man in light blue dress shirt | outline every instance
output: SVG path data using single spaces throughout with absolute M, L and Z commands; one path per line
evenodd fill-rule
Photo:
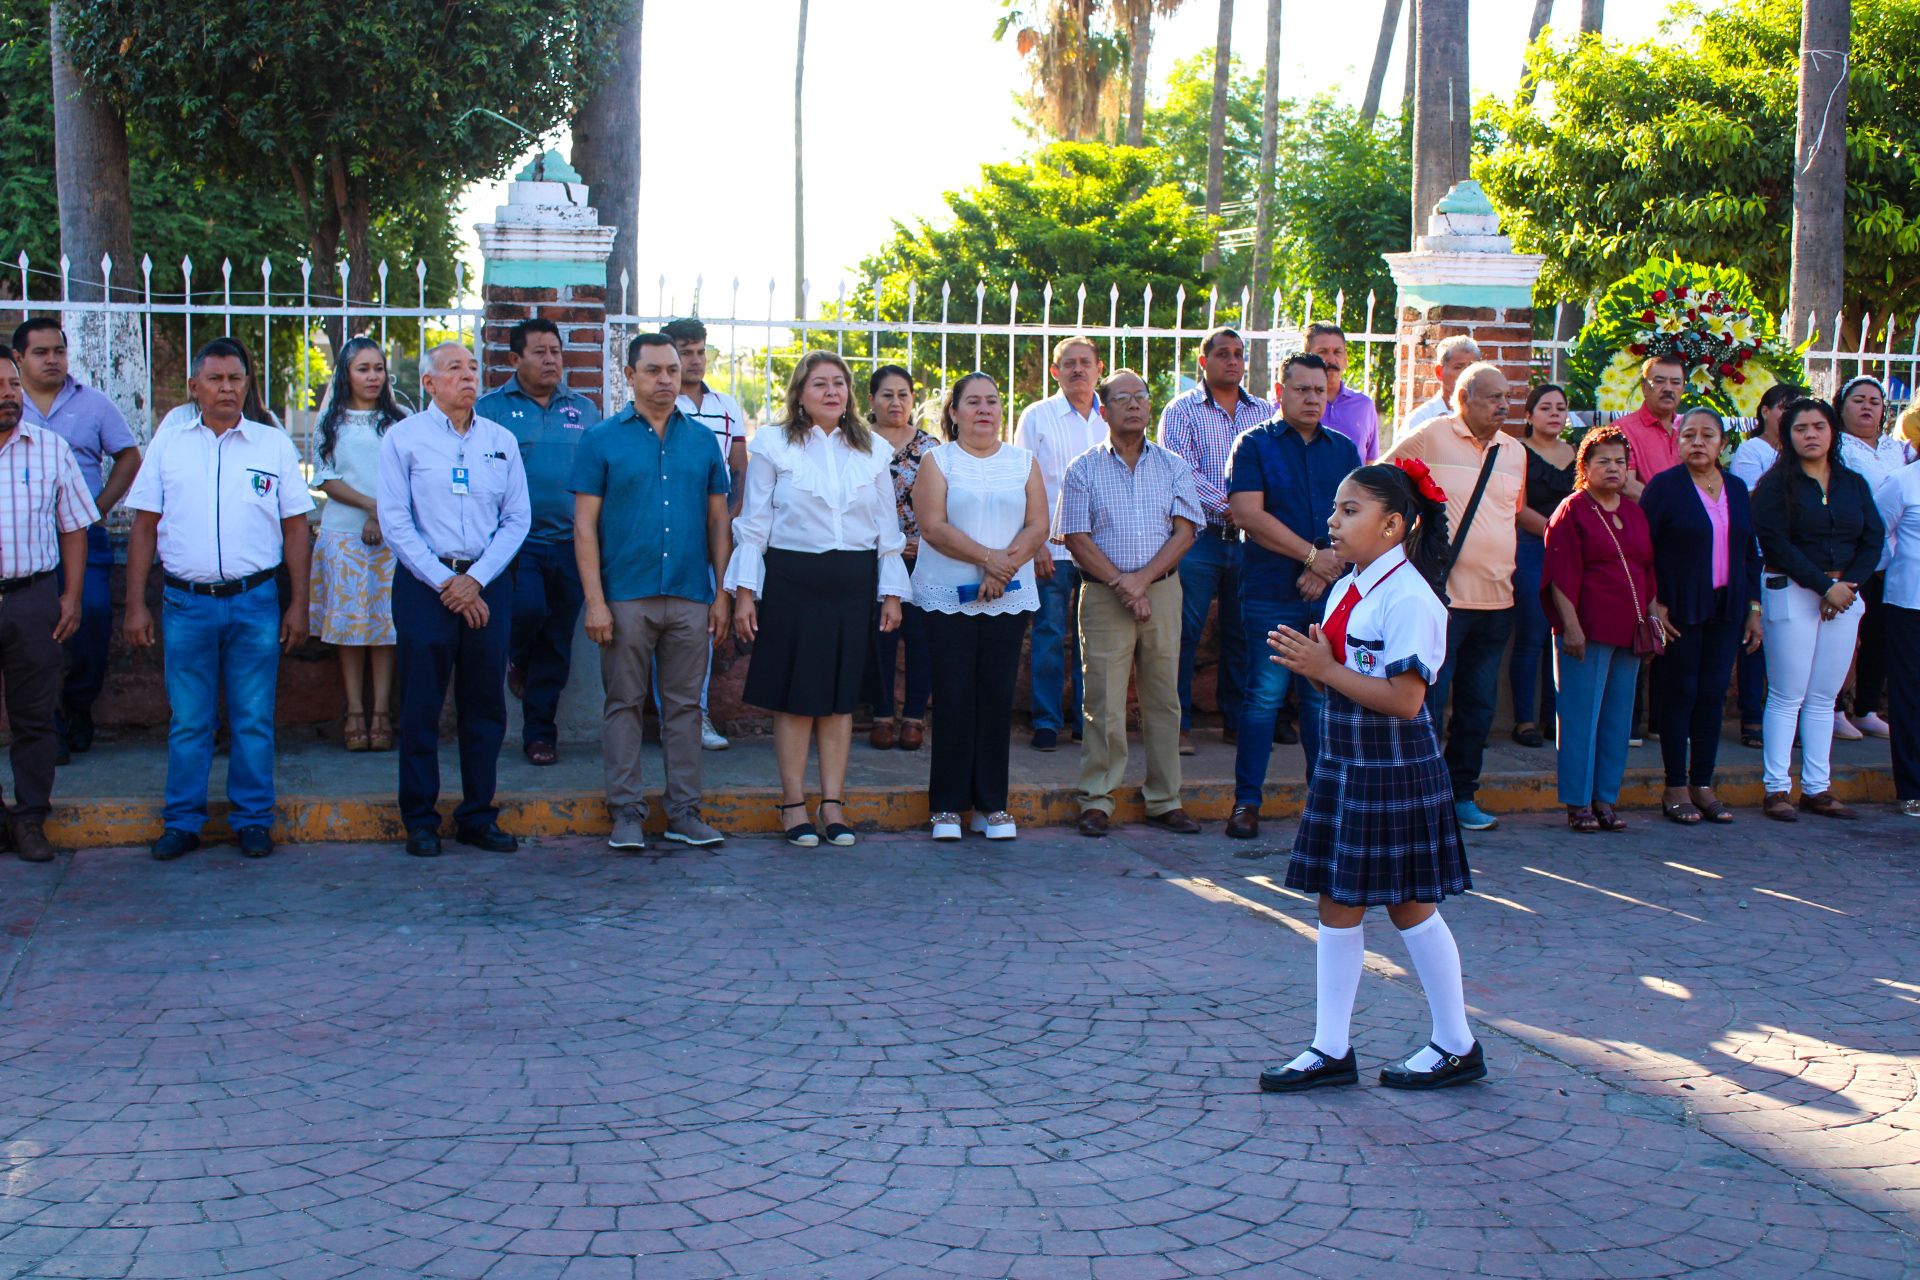
M 512 585 L 507 571 L 532 526 L 530 497 L 517 439 L 506 427 L 475 414 L 480 368 L 472 352 L 457 343 L 442 343 L 424 356 L 421 376 L 432 405 L 388 429 L 382 445 L 377 515 L 387 542 L 400 562 L 393 586 L 393 614 L 397 637 L 397 672 L 403 695 L 398 725 L 399 803 L 410 855 L 435 857 L 440 851 L 438 725 L 450 682 L 454 689 L 463 798 L 454 815 L 456 840 L 493 852 L 512 851 L 518 842 L 499 827 L 494 797 L 499 752 L 505 735 L 505 673 L 511 621 Z

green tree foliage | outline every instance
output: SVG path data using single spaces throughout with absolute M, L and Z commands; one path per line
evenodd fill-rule
M 1557 47 L 1543 40 L 1528 55 L 1542 98 L 1482 104 L 1500 144 L 1475 170 L 1519 247 L 1548 256 L 1538 289 L 1542 302 L 1584 299 L 1657 255 L 1740 267 L 1775 313 L 1787 302 L 1800 0 L 1731 0 L 1721 8 L 1686 4 L 1652 41 L 1632 46 L 1589 39 Z M 1848 166 L 1847 294 L 1850 313 L 1912 313 L 1920 304 L 1920 166 L 1912 150 L 1920 128 L 1920 8 L 1916 0 L 1854 0 L 1846 145 Z

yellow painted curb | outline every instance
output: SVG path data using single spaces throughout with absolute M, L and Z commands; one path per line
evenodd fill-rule
M 286 796 L 279 800 L 275 838 L 287 842 L 400 842 L 405 835 L 390 795 L 350 797 Z M 56 804 L 45 828 L 52 843 L 67 848 L 103 848 L 146 844 L 161 835 L 161 801 L 141 798 Z M 502 827 L 522 836 L 598 835 L 610 831 L 610 818 L 599 792 L 561 794 L 505 794 L 500 797 Z M 845 805 L 850 821 L 866 830 L 899 831 L 923 827 L 929 816 L 924 790 L 851 787 Z M 782 828 L 775 809 L 777 788 L 740 788 L 707 794 L 701 810 L 709 823 L 729 834 L 777 834 Z M 1509 774 L 1484 777 L 1478 800 L 1494 814 L 1560 811 L 1552 773 Z M 1077 792 L 1070 786 L 1013 788 L 1008 810 L 1024 826 L 1069 826 L 1078 816 Z M 1857 766 L 1834 771 L 1833 790 L 1851 803 L 1891 803 L 1896 797 L 1889 771 Z M 1198 820 L 1225 820 L 1233 808 L 1234 788 L 1230 781 L 1188 783 L 1182 793 L 1184 808 Z M 1764 790 L 1757 765 L 1720 771 L 1715 789 L 1730 805 L 1757 808 Z M 1628 808 L 1657 808 L 1665 779 L 1659 769 L 1638 769 L 1628 773 L 1619 803 Z M 1262 813 L 1269 818 L 1297 817 L 1305 795 L 1302 783 L 1268 784 Z M 1121 789 L 1116 817 L 1136 821 L 1143 815 L 1138 788 Z M 225 805 L 215 805 L 206 835 L 216 839 L 230 836 Z M 664 827 L 664 808 L 658 795 L 651 797 L 651 830 Z

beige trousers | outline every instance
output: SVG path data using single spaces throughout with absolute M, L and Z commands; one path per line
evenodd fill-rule
M 1127 721 L 1129 676 L 1137 675 L 1147 769 L 1143 797 L 1146 813 L 1154 816 L 1180 807 L 1179 705 L 1177 675 L 1181 633 L 1182 590 L 1177 574 L 1149 587 L 1150 618 L 1141 623 L 1107 586 L 1089 580 L 1084 586 L 1080 610 L 1080 638 L 1084 685 L 1083 700 L 1085 722 L 1079 804 L 1082 811 L 1097 809 L 1110 815 L 1114 809 L 1113 791 L 1120 784 L 1128 763 Z
M 612 642 L 601 650 L 601 669 L 605 694 L 602 747 L 607 804 L 614 811 L 631 804 L 645 807 L 642 773 L 643 711 L 651 696 L 651 675 L 657 663 L 661 698 L 661 737 L 665 762 L 665 801 L 669 818 L 697 813 L 701 798 L 701 756 L 700 693 L 706 670 L 709 645 L 707 604 L 668 595 L 643 599 L 609 601 L 613 622 Z

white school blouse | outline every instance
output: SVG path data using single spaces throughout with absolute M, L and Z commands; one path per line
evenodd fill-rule
M 986 548 L 996 549 L 1008 546 L 1025 524 L 1027 484 L 1036 464 L 1033 452 L 1004 442 L 993 454 L 983 458 L 972 454 L 953 441 L 927 453 L 926 460 L 936 465 L 947 482 L 946 509 L 948 523 Z M 960 601 L 957 590 L 964 585 L 978 585 L 984 576 L 977 566 L 950 558 L 937 550 L 924 536 L 912 576 L 914 602 L 920 608 L 948 614 L 995 615 L 1038 610 L 1039 598 L 1031 561 L 1021 565 L 1012 580 L 1017 586 L 989 603 Z
M 1430 685 L 1444 663 L 1447 652 L 1447 612 L 1437 596 L 1397 546 L 1357 573 L 1351 571 L 1333 584 L 1324 595 L 1323 621 L 1357 581 L 1362 596 L 1347 619 L 1345 667 L 1369 677 L 1388 678 L 1413 669 Z
M 869 453 L 851 449 L 838 427 L 831 434 L 814 425 L 800 445 L 789 442 L 781 424 L 768 424 L 751 437 L 740 513 L 732 522 L 735 546 L 723 583 L 729 591 L 745 586 L 760 598 L 765 585 L 765 553 L 769 548 L 815 554 L 834 550 L 879 551 L 878 597 L 911 598 L 912 590 L 902 556 L 906 540 L 900 528 L 890 467 L 893 449 L 876 436 Z

